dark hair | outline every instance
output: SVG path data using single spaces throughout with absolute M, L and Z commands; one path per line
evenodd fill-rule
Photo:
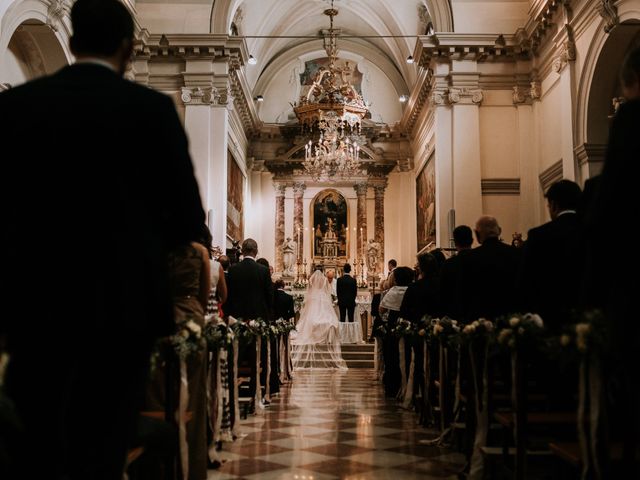
M 414 279 L 414 273 L 412 269 L 408 267 L 396 267 L 393 272 L 396 286 L 407 286 L 411 284 Z
M 351 265 L 348 263 L 346 263 L 343 268 L 344 273 L 350 273 L 351 271 Z
M 439 273 L 440 267 L 436 258 L 430 253 L 426 253 L 418 256 L 418 266 L 421 273 L 423 277 L 428 279 L 436 277 Z
M 390 265 L 394 268 L 398 267 L 397 266 L 397 261 L 394 259 L 392 259 L 388 261 L 388 265 Z
M 225 255 L 221 255 L 218 259 L 218 261 L 223 268 L 223 270 L 227 270 L 228 269 L 230 265 L 230 261 L 229 257 Z
M 554 202 L 559 209 L 570 209 L 574 210 L 579 208 L 582 196 L 582 192 L 577 183 L 569 180 L 560 180 L 550 186 L 545 196 L 549 202 Z
M 206 224 L 202 224 L 198 233 L 197 242 L 201 244 L 208 250 L 209 258 L 213 258 L 213 248 L 212 244 L 213 238 L 208 226 Z
M 256 264 L 257 263 L 264 266 L 268 269 L 270 266 L 268 260 L 264 258 L 260 258 L 256 260 Z
M 429 252 L 434 258 L 436 260 L 438 267 L 439 268 L 443 265 L 446 260 L 446 257 L 440 248 L 437 248 Z
M 628 87 L 640 82 L 640 46 L 628 52 L 624 59 L 620 75 L 623 85 Z
M 470 247 L 473 243 L 473 234 L 472 230 L 469 226 L 465 225 L 461 225 L 456 227 L 453 231 L 453 235 L 454 241 L 456 246 L 465 247 Z
M 244 255 L 254 256 L 256 255 L 258 251 L 258 247 L 257 243 L 254 239 L 248 238 L 250 239 L 245 239 L 242 243 L 241 249 L 241 253 Z
M 280 289 L 285 287 L 285 282 L 281 279 L 279 279 L 274 282 L 274 285 L 276 289 Z
M 70 40 L 70 44 L 74 53 L 108 56 L 115 54 L 125 41 L 132 43 L 134 32 L 134 25 L 131 15 L 125 6 L 119 0 L 77 0 L 71 10 L 71 19 L 73 34 Z

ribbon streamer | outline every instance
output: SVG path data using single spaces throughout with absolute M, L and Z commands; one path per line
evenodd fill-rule
M 413 399 L 414 386 L 415 366 L 415 351 L 411 346 L 411 353 L 410 366 L 407 380 L 407 384 L 403 402 L 402 405 L 403 408 L 408 409 Z
M 406 359 L 405 340 L 403 336 L 399 341 L 399 363 L 401 375 L 401 388 L 396 397 L 399 401 L 403 399 L 406 392 L 407 386 L 406 363 Z
M 487 370 L 488 362 L 488 342 L 485 342 L 483 350 L 483 358 L 476 358 L 473 346 L 473 343 L 469 345 L 470 356 L 476 401 L 475 400 L 476 418 L 476 431 L 473 448 L 472 456 L 470 462 L 470 470 L 468 478 L 471 480 L 480 480 L 484 478 L 484 458 L 481 450 L 486 444 L 489 424 L 488 413 L 488 374 Z M 477 364 L 477 360 L 481 360 L 483 369 L 481 379 Z M 480 389 L 480 382 L 482 382 L 482 392 Z
M 187 437 L 186 420 L 189 397 L 188 386 L 188 378 L 186 361 L 182 358 L 179 363 L 180 369 L 180 379 L 179 402 L 177 417 L 179 432 L 179 447 L 182 471 L 183 478 L 188 480 L 189 468 L 189 455 Z

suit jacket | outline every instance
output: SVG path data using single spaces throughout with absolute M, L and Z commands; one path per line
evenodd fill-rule
M 519 286 L 523 310 L 539 313 L 545 322 L 547 327 L 554 328 L 569 320 L 568 315 L 571 309 L 579 305 L 581 280 L 583 272 L 583 228 L 578 214 L 567 213 L 550 222 L 529 231 L 527 240 L 524 246 Z
M 415 323 L 421 320 L 423 316 L 428 315 L 434 317 L 440 316 L 439 295 L 438 283 L 437 279 L 420 279 L 408 286 L 403 298 L 400 310 L 400 317 Z
M 461 304 L 462 320 L 469 322 L 481 318 L 493 319 L 501 315 L 515 312 L 519 306 L 516 297 L 516 286 L 519 263 L 519 253 L 517 249 L 495 238 L 486 240 L 483 244 L 462 257 L 459 287 L 459 297 Z
M 341 277 L 337 279 L 337 284 L 336 289 L 337 293 L 338 303 L 341 306 L 350 307 L 355 306 L 356 302 L 357 292 L 357 281 L 351 276 L 346 274 Z
M 440 305 L 442 310 L 442 314 L 454 319 L 461 319 L 463 315 L 462 308 L 462 303 L 459 298 L 460 290 L 459 286 L 461 279 L 461 265 L 463 257 L 468 254 L 471 250 L 462 250 L 455 255 L 451 257 L 444 262 L 440 272 Z
M 0 94 L 0 114 L 4 120 L 0 133 L 0 144 L 4 147 L 0 178 L 0 215 L 3 220 L 1 254 L 4 319 L 10 319 L 4 330 L 43 333 L 51 329 L 57 337 L 68 334 L 69 329 L 86 332 L 90 336 L 97 331 L 107 334 L 134 335 L 150 338 L 174 331 L 173 312 L 168 285 L 167 252 L 176 245 L 195 239 L 204 221 L 204 214 L 188 151 L 187 139 L 172 100 L 167 96 L 124 79 L 106 67 L 94 64 L 77 64 Z M 32 315 L 29 322 L 17 322 L 27 304 Z
M 282 290 L 276 290 L 275 295 L 275 318 L 277 319 L 282 318 L 288 320 L 295 317 L 295 313 L 293 297 Z
M 273 305 L 273 287 L 268 268 L 251 259 L 245 258 L 240 262 L 230 267 L 227 280 L 228 292 L 228 298 L 225 307 L 225 313 L 239 319 L 249 320 L 259 318 L 269 322 Z

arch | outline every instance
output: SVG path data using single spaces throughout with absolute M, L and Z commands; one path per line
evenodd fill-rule
M 608 126 L 607 117 L 612 111 L 611 101 L 618 90 L 618 70 L 625 54 L 631 45 L 640 41 L 640 10 L 636 11 L 627 11 L 621 23 L 608 34 L 604 32 L 605 21 L 601 18 L 597 26 L 597 30 L 585 57 L 584 66 L 579 80 L 577 93 L 575 145 L 592 144 L 606 144 L 608 136 Z
M 14 2 L 5 12 L 2 18 L 2 30 L 0 34 L 0 65 L 5 65 L 9 55 L 14 56 L 17 48 L 32 63 L 30 75 L 26 75 L 27 80 L 43 74 L 49 74 L 70 63 L 73 58 L 68 46 L 68 41 L 71 35 L 70 19 L 66 10 L 60 15 L 50 14 L 48 5 L 40 0 L 27 0 L 23 2 Z
M 431 16 L 435 33 L 436 32 L 454 32 L 454 20 L 450 0 L 424 0 L 424 1 Z

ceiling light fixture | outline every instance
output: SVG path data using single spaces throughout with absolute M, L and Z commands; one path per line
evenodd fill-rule
M 408 100 L 408 96 L 404 94 L 399 97 L 399 101 L 402 103 L 404 103 Z
M 414 58 L 410 55 L 409 55 L 406 60 L 406 63 L 409 64 L 413 64 L 414 62 Z
M 264 97 L 261 95 L 257 95 L 255 100 L 258 102 L 262 102 L 264 101 Z
M 250 55 L 248 59 L 248 64 L 252 65 L 256 65 L 257 63 L 257 59 L 252 55 Z

